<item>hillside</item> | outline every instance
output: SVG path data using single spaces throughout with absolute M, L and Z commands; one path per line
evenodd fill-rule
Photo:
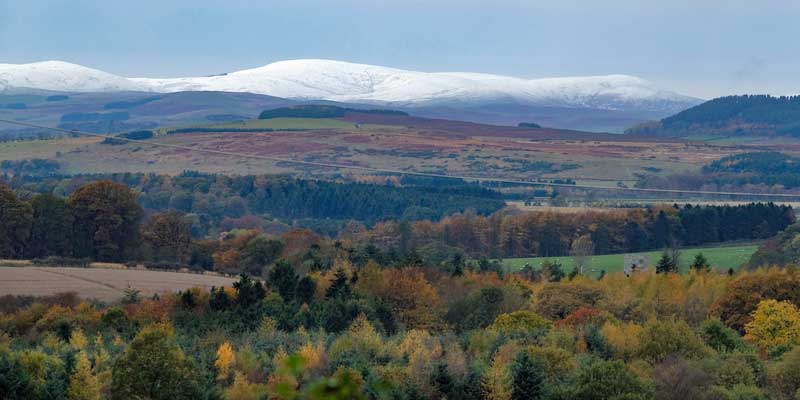
M 743 95 L 717 98 L 698 105 L 656 122 L 648 122 L 629 129 L 627 133 L 676 137 L 709 136 L 800 136 L 800 96 L 784 97 L 775 97 L 767 95 Z
M 23 89 L 91 93 L 116 93 L 128 91 L 159 93 L 194 92 L 199 91 L 253 93 L 299 101 L 323 100 L 345 103 L 379 105 L 425 116 L 512 125 L 528 120 L 540 121 L 550 126 L 578 129 L 620 131 L 626 126 L 650 119 L 663 117 L 697 104 L 700 100 L 673 92 L 641 78 L 627 75 L 615 75 L 529 79 L 497 75 L 460 72 L 431 73 L 328 60 L 292 60 L 277 62 L 261 67 L 212 76 L 159 79 L 149 78 L 126 78 L 83 66 L 55 61 L 26 64 L 0 64 L 0 91 Z

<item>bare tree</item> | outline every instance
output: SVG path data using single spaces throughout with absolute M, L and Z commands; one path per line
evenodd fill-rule
M 573 241 L 570 250 L 570 255 L 572 256 L 575 270 L 577 270 L 579 274 L 583 274 L 589 267 L 590 258 L 594 253 L 594 243 L 589 235 L 583 235 Z

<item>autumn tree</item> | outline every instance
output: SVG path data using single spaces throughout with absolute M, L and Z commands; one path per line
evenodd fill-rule
M 124 185 L 110 181 L 98 181 L 82 186 L 69 197 L 68 202 L 74 213 L 73 238 L 75 255 L 81 257 L 90 257 L 100 261 L 123 261 L 134 252 L 138 244 L 138 228 L 143 212 L 137 201 L 136 195 L 131 189 Z
M 231 367 L 236 361 L 235 353 L 232 347 L 228 341 L 226 341 L 219 346 L 216 353 L 217 357 L 214 363 L 217 370 L 217 380 L 226 380 L 229 376 L 231 372 Z
M 136 398 L 157 400 L 180 399 L 192 400 L 201 397 L 199 380 L 200 374 L 193 362 L 186 357 L 177 344 L 171 327 L 162 323 L 143 328 L 136 336 L 125 351 L 113 364 L 110 394 L 112 399 L 129 399 Z
M 0 257 L 5 258 L 18 258 L 23 257 L 26 243 L 30 234 L 32 219 L 32 213 L 31 206 L 19 199 L 15 193 L 5 185 L 0 182 Z
M 71 376 L 70 375 L 67 397 L 70 400 L 100 400 L 101 396 L 100 384 L 97 378 L 93 375 L 90 363 L 84 351 L 79 351 L 76 357 L 75 366 Z
M 589 261 L 595 250 L 592 238 L 588 235 L 583 235 L 574 240 L 569 251 L 574 263 L 573 267 L 577 274 L 583 275 L 589 267 Z
M 144 239 L 153 249 L 157 259 L 164 259 L 179 263 L 184 263 L 187 259 L 191 245 L 191 225 L 182 213 L 177 211 L 168 211 L 163 213 L 159 213 L 151 216 L 143 226 L 141 231 Z
M 765 300 L 760 302 L 753 314 L 753 319 L 745 327 L 746 334 L 745 338 L 749 341 L 766 350 L 777 346 L 788 345 L 800 345 L 800 312 L 794 304 L 785 301 Z

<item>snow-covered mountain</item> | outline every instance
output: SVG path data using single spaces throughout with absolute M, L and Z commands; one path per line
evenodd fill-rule
M 663 89 L 648 81 L 633 76 L 619 75 L 536 79 L 531 80 L 497 75 L 455 72 L 429 73 L 337 61 L 312 59 L 283 61 L 256 68 L 216 76 L 160 79 L 146 78 L 126 78 L 78 65 L 55 61 L 26 64 L 0 64 L 0 90 L 11 88 L 29 88 L 73 92 L 147 91 L 154 92 L 211 91 L 246 92 L 300 100 L 326 100 L 354 103 L 366 103 L 400 107 L 468 107 L 503 104 L 540 107 L 583 108 L 602 110 L 673 112 L 697 104 L 700 100 Z

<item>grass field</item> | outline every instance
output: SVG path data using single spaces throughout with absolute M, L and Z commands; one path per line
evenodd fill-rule
M 141 295 L 148 297 L 156 293 L 172 292 L 193 287 L 230 286 L 236 279 L 218 276 L 171 272 L 136 270 L 123 270 L 92 268 L 22 267 L 0 267 L 0 295 L 49 295 L 62 292 L 74 292 L 85 298 L 94 298 L 104 301 L 118 300 L 128 286 L 141 291 Z
M 737 269 L 748 260 L 759 246 L 755 244 L 724 246 L 686 249 L 681 251 L 680 266 L 682 271 L 686 271 L 697 253 L 702 252 L 713 267 L 723 269 L 733 268 Z M 589 266 L 591 276 L 598 276 L 601 270 L 611 273 L 622 271 L 624 254 L 614 254 L 590 257 Z M 505 259 L 504 264 L 507 268 L 516 271 L 528 264 L 538 269 L 545 260 L 551 260 L 560 262 L 566 271 L 571 271 L 573 264 L 573 257 L 555 257 L 551 258 L 541 257 L 534 258 L 521 258 Z M 661 251 L 644 252 L 654 265 L 662 253 Z

